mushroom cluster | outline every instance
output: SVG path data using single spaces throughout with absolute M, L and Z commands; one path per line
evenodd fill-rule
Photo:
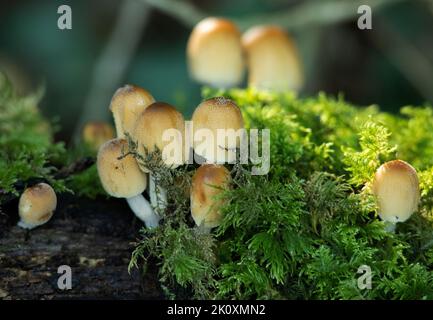
M 195 26 L 189 38 L 187 46 L 187 56 L 190 73 L 193 79 L 200 83 L 220 88 L 226 88 L 240 85 L 243 80 L 245 69 L 248 69 L 248 86 L 259 89 L 279 91 L 292 90 L 297 91 L 301 89 L 304 81 L 303 68 L 295 42 L 287 32 L 275 25 L 267 25 L 253 26 L 242 35 L 234 23 L 226 19 L 213 17 L 204 19 Z
M 186 163 L 188 156 L 192 152 L 201 157 L 204 163 L 198 168 L 193 177 L 191 189 L 189 193 L 192 217 L 200 231 L 207 232 L 219 225 L 221 218 L 220 208 L 223 203 L 222 199 L 217 199 L 222 191 L 230 187 L 230 173 L 223 164 L 234 162 L 242 138 L 238 131 L 243 133 L 244 123 L 239 107 L 230 99 L 219 97 L 207 100 L 198 105 L 192 117 L 192 132 L 188 133 L 183 115 L 173 106 L 167 103 L 156 101 L 149 92 L 136 86 L 126 85 L 115 92 L 110 105 L 116 127 L 117 137 L 106 142 L 100 146 L 97 156 L 97 170 L 103 187 L 108 194 L 117 198 L 125 198 L 131 209 L 139 219 L 149 228 L 157 227 L 168 205 L 167 193 L 160 180 L 159 171 L 155 170 L 143 160 L 158 154 L 164 170 L 172 170 Z M 203 143 L 196 142 L 201 130 L 208 132 L 210 138 Z M 150 203 L 143 195 L 147 187 Z M 135 146 L 136 152 L 132 153 L 130 149 L 131 144 Z M 226 133 L 221 140 L 220 130 Z

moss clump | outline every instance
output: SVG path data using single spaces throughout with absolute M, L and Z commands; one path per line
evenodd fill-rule
M 15 94 L 10 83 L 4 74 L 0 73 L 0 205 L 2 201 L 1 195 L 5 196 L 9 194 L 16 196 L 19 190 L 23 188 L 29 179 L 42 179 L 48 181 L 56 191 L 64 191 L 65 187 L 62 180 L 55 179 L 56 167 L 63 163 L 65 152 L 64 145 L 60 143 L 53 143 L 53 127 L 42 116 L 37 107 L 43 92 L 40 90 L 34 94 L 22 97 Z
M 55 127 L 43 117 L 38 108 L 39 103 L 43 95 L 43 89 L 28 96 L 20 96 L 16 95 L 10 82 L 4 74 L 0 72 L 0 205 L 18 196 L 26 187 L 39 181 L 46 181 L 58 192 L 72 192 L 79 196 L 94 198 L 98 196 L 106 196 L 99 179 L 94 161 L 96 156 L 94 151 L 83 143 L 71 149 L 66 149 L 63 142 L 54 142 Z
M 271 298 L 294 299 L 433 299 L 433 229 L 431 196 L 433 192 L 433 131 L 433 110 L 430 106 L 418 107 L 404 107 L 398 115 L 381 112 L 377 106 L 358 108 L 344 101 L 343 97 L 334 98 L 321 94 L 313 98 L 298 99 L 291 93 L 276 94 L 238 89 L 226 91 L 204 89 L 203 98 L 223 96 L 233 99 L 242 110 L 247 128 L 271 129 L 271 166 L 268 176 L 252 176 L 249 169 L 239 165 L 231 166 L 234 188 L 225 194 L 227 201 L 222 225 L 214 231 L 208 241 L 199 241 L 194 235 L 187 200 L 182 200 L 183 212 L 151 233 L 146 233 L 133 255 L 132 264 L 154 257 L 160 262 L 160 278 L 191 290 L 192 296 L 228 299 Z M 382 221 L 378 218 L 376 205 L 367 188 L 376 169 L 384 162 L 397 157 L 413 164 L 419 173 L 422 197 L 419 209 L 407 222 L 399 224 L 395 233 L 386 232 Z M 358 267 L 368 265 L 372 271 L 372 288 L 363 290 L 357 287 Z M 171 207 L 176 208 L 181 190 L 172 190 Z M 179 261 L 190 261 L 187 268 L 183 268 Z M 194 285 L 198 283 L 209 283 L 208 287 Z M 186 172 L 193 170 L 191 165 Z

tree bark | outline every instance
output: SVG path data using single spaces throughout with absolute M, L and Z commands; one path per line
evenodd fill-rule
M 159 299 L 163 297 L 157 277 L 157 267 L 152 267 L 143 275 L 136 269 L 129 274 L 127 269 L 131 254 L 134 248 L 134 243 L 138 238 L 138 231 L 143 224 L 135 218 L 124 199 L 99 199 L 95 200 L 81 199 L 71 196 L 61 196 L 58 200 L 58 207 L 52 219 L 46 224 L 30 231 L 24 230 L 16 226 L 18 220 L 17 200 L 9 202 L 0 212 L 0 299 Z M 58 268 L 62 265 L 70 266 L 72 271 L 72 288 L 68 290 L 59 290 L 57 281 L 63 273 L 58 274 Z

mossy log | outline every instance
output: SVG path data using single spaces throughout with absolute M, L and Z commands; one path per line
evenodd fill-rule
M 2 207 L 0 214 L 0 299 L 156 299 L 163 298 L 156 274 L 157 268 L 151 268 L 142 276 L 137 269 L 128 274 L 128 264 L 141 223 L 133 215 L 124 200 L 102 199 L 92 200 L 76 198 L 72 196 L 61 196 L 58 201 L 59 205 L 52 219 L 47 224 L 30 231 L 26 231 L 16 226 L 18 220 L 17 200 L 11 201 Z M 72 271 L 72 288 L 68 290 L 59 290 L 57 283 L 59 278 L 58 269 L 62 265 L 69 265 Z

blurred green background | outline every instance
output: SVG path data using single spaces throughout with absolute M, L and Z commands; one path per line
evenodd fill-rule
M 343 93 L 348 101 L 361 105 L 378 104 L 385 110 L 394 111 L 407 104 L 418 105 L 433 102 L 433 0 L 374 0 L 369 1 L 343 0 L 199 0 L 194 1 L 180 0 L 96 0 L 92 1 L 80 0 L 71 1 L 37 0 L 31 1 L 0 1 L 0 70 L 6 71 L 22 94 L 45 84 L 46 94 L 40 106 L 45 115 L 58 121 L 61 127 L 57 138 L 68 141 L 81 123 L 87 120 L 110 120 L 109 103 L 114 90 L 125 83 L 132 83 L 148 89 L 156 99 L 176 105 L 188 118 L 200 100 L 200 87 L 188 77 L 185 53 L 186 43 L 193 24 L 206 15 L 222 16 L 234 19 L 242 30 L 256 24 L 271 23 L 281 25 L 295 36 L 305 67 L 307 84 L 299 95 L 306 96 L 322 91 L 332 94 Z M 373 30 L 360 30 L 357 26 L 357 7 L 362 4 L 371 5 L 373 12 Z M 57 9 L 62 3 L 72 7 L 72 30 L 59 30 L 57 26 L 58 14 Z

